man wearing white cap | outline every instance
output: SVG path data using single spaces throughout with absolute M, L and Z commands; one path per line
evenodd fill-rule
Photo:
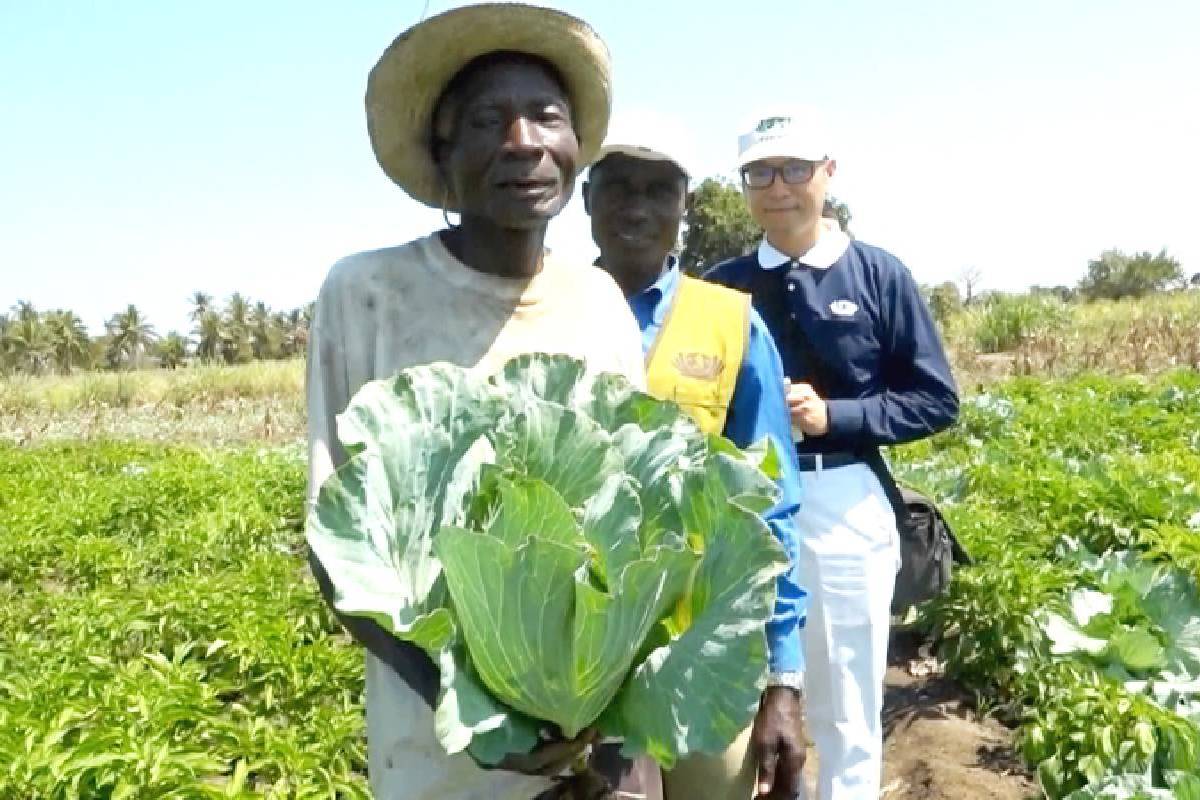
M 779 355 L 761 318 L 752 310 L 748 295 L 682 275 L 673 254 L 687 200 L 688 174 L 677 155 L 678 141 L 659 144 L 655 135 L 642 129 L 622 133 L 619 126 L 606 140 L 582 190 L 595 241 L 602 252 L 598 264 L 610 273 L 624 292 L 642 331 L 650 393 L 677 401 L 706 432 L 721 433 L 743 448 L 769 436 L 781 454 L 780 503 L 763 516 L 795 564 L 798 540 L 793 517 L 800 503 L 798 474 L 790 442 L 790 425 Z M 798 630 L 803 627 L 804 593 L 797 585 L 794 570 L 779 578 L 776 610 L 767 627 L 768 661 L 771 673 L 754 721 L 722 757 L 692 756 L 663 777 L 667 800 L 749 800 L 754 796 L 792 800 L 799 790 L 805 752 L 800 684 L 802 661 Z M 720 698 L 697 696 L 694 702 L 711 704 L 713 714 L 723 714 Z
M 854 240 L 821 220 L 828 187 L 836 169 L 834 148 L 816 114 L 804 109 L 761 116 L 739 140 L 739 165 L 747 206 L 765 234 L 757 252 L 717 265 L 706 277 L 749 293 L 776 340 L 790 382 L 788 396 L 805 500 L 797 516 L 801 537 L 801 579 L 811 598 L 805 632 L 805 686 L 809 726 L 819 760 L 818 791 L 820 800 L 860 800 L 878 797 L 882 762 L 882 696 L 892 595 L 899 562 L 898 511 L 904 506 L 878 447 L 924 438 L 952 424 L 958 413 L 957 391 L 935 326 L 908 268 L 886 251 Z

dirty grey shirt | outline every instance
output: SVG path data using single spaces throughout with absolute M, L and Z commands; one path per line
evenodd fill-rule
M 353 255 L 334 264 L 320 292 L 310 333 L 307 384 L 309 447 L 308 499 L 311 504 L 323 482 L 346 457 L 336 438 L 336 418 L 359 388 L 368 381 L 390 377 L 403 368 L 444 361 L 492 375 L 511 357 L 530 352 L 562 353 L 583 359 L 591 372 L 616 372 L 645 387 L 640 331 L 619 288 L 606 273 L 590 265 L 567 265 L 548 256 L 539 274 L 529 279 L 503 278 L 474 271 L 454 258 L 436 234 L 400 246 Z M 366 687 L 369 774 L 376 798 L 475 797 L 515 797 L 544 787 L 544 781 L 501 772 L 482 772 L 466 755 L 448 756 L 436 743 L 433 713 L 402 676 L 367 652 Z

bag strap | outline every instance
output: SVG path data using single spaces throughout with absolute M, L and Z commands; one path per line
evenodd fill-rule
M 783 321 L 783 334 L 789 348 L 802 357 L 810 372 L 810 382 L 821 397 L 829 397 L 840 387 L 840 383 L 817 351 L 803 328 L 785 308 L 777 308 L 775 317 Z M 868 446 L 854 449 L 877 477 L 894 512 L 899 526 L 903 529 L 910 524 L 910 516 L 900 490 L 878 447 Z M 786 293 L 768 284 L 771 279 L 779 280 L 780 272 L 764 270 L 760 267 L 752 272 L 751 295 L 761 302 L 770 297 L 774 303 L 782 306 L 786 304 Z M 797 284 L 804 291 L 805 282 L 794 275 Z M 798 269 L 793 265 L 787 269 L 789 273 Z

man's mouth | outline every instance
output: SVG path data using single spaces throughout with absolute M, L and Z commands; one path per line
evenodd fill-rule
M 613 230 L 613 237 L 620 245 L 631 248 L 644 248 L 654 243 L 654 236 L 648 231 L 627 228 Z
M 498 182 L 497 186 L 508 193 L 522 197 L 534 197 L 552 192 L 556 188 L 557 182 L 549 179 L 527 178 L 515 178 Z

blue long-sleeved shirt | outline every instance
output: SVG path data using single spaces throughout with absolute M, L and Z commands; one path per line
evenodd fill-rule
M 747 351 L 736 380 L 734 392 L 723 434 L 737 446 L 745 448 L 769 436 L 781 457 L 780 502 L 763 517 L 785 549 L 792 568 L 779 578 L 775 611 L 766 628 L 771 672 L 803 671 L 803 662 L 799 632 L 806 621 L 806 595 L 798 580 L 799 535 L 793 519 L 801 500 L 801 486 L 791 441 L 790 418 L 786 403 L 782 366 L 779 354 L 763 320 L 752 309 Z M 648 352 L 658 336 L 679 285 L 679 269 L 671 263 L 655 283 L 630 299 L 630 306 L 642 330 L 644 351 Z
M 916 440 L 947 427 L 958 417 L 958 392 L 934 322 L 908 269 L 894 256 L 882 249 L 851 240 L 839 257 L 815 266 L 787 258 L 765 244 L 757 252 L 716 265 L 705 278 L 749 293 L 779 348 L 786 374 L 793 380 L 811 382 L 828 402 L 829 433 L 820 437 L 806 437 L 796 448 L 802 453 L 857 451 Z M 821 363 L 814 371 L 805 354 L 814 352 Z M 801 333 L 811 345 L 807 349 L 798 341 Z

